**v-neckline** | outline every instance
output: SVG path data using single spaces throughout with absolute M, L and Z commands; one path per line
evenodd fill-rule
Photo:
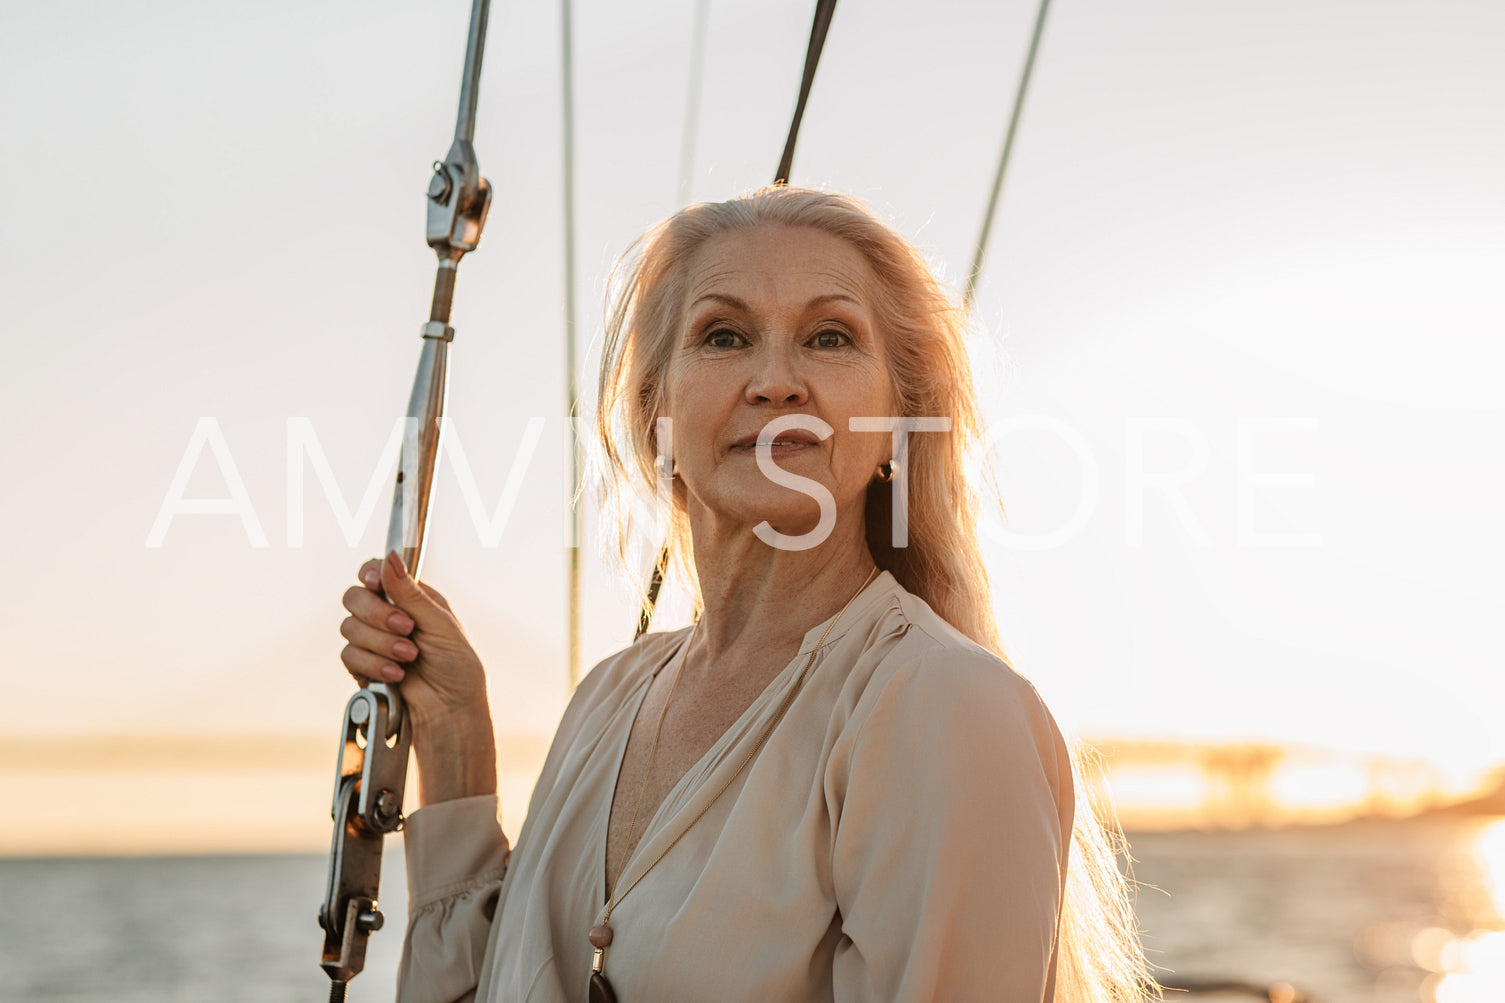
M 684 772 L 669 789 L 641 829 L 641 835 L 626 857 L 617 876 L 619 885 L 638 859 L 638 851 L 648 843 L 667 806 L 674 800 L 691 776 L 702 773 L 710 759 L 719 753 L 728 736 L 739 730 L 749 716 L 767 701 L 768 695 L 789 676 L 794 666 L 809 658 L 810 651 L 802 649 L 792 657 L 699 757 Z M 616 795 L 632 734 L 652 684 L 683 650 L 684 642 L 675 646 L 669 656 L 645 679 L 619 750 L 611 796 L 606 807 L 597 872 L 600 888 L 598 915 L 602 913 L 609 902 L 612 891 L 607 882 L 607 857 L 610 845 L 610 823 Z
M 728 736 L 742 729 L 745 721 L 768 701 L 769 693 L 793 683 L 793 677 L 816 671 L 814 655 L 822 647 L 830 647 L 860 618 L 865 596 L 876 594 L 874 587 L 885 583 L 888 573 L 881 570 L 841 611 L 807 631 L 798 650 L 695 762 L 691 764 L 668 791 L 642 829 L 642 834 L 623 862 L 616 881 L 619 885 L 638 858 L 638 851 L 650 842 L 661 816 L 692 775 L 700 775 L 711 758 L 719 753 Z M 615 798 L 632 733 L 653 682 L 681 654 L 693 635 L 692 628 L 685 628 L 686 635 L 644 680 L 619 748 L 615 751 L 616 761 L 610 798 L 606 799 L 596 875 L 599 886 L 597 917 L 602 916 L 613 891 L 607 884 L 607 857 L 610 845 L 610 825 Z M 848 612 L 853 614 L 852 620 L 843 625 L 843 631 L 825 639 L 825 645 L 819 643 L 828 626 Z
M 632 702 L 632 712 L 619 746 L 614 752 L 616 764 L 613 774 L 610 797 L 605 799 L 604 818 L 600 828 L 601 840 L 598 864 L 594 872 L 598 883 L 598 914 L 603 911 L 610 900 L 612 889 L 607 879 L 607 861 L 610 844 L 610 827 L 617 789 L 620 783 L 626 755 L 636 723 L 653 683 L 661 672 L 671 664 L 689 642 L 688 635 L 682 642 L 676 644 L 640 684 L 640 691 Z M 630 853 L 623 867 L 623 871 L 632 858 Z

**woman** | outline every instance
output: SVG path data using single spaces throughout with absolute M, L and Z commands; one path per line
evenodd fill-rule
M 512 853 L 497 819 L 494 743 L 481 664 L 440 595 L 410 579 L 395 556 L 362 567 L 364 587 L 347 591 L 344 663 L 356 678 L 399 681 L 413 717 L 421 806 L 406 826 L 411 911 L 398 997 L 406 1003 L 460 1000 L 1135 1000 L 1149 989 L 1112 857 L 1090 811 L 1077 811 L 1070 750 L 1035 691 L 1001 658 L 962 460 L 980 425 L 956 311 L 916 250 L 854 200 L 832 193 L 775 187 L 680 212 L 641 240 L 608 324 L 596 429 L 618 501 L 672 470 L 671 543 L 699 601 L 695 627 L 648 636 L 597 666 L 580 685 L 563 717 Z

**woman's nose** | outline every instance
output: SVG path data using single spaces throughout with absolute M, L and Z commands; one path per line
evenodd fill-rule
M 756 353 L 755 368 L 748 381 L 746 389 L 746 398 L 749 403 L 802 404 L 807 400 L 807 389 L 797 361 L 788 349 L 768 347 Z

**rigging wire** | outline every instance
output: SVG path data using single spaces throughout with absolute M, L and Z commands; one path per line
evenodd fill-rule
M 567 661 L 569 686 L 572 691 L 580 680 L 581 658 L 581 639 L 580 635 L 582 514 L 580 504 L 582 478 L 578 423 L 579 408 L 577 379 L 575 294 L 576 232 L 572 10 L 572 0 L 561 0 L 562 94 L 562 173 L 564 229 L 564 291 L 565 391 L 568 410 L 568 425 L 565 437 L 569 454 L 570 495 L 568 501 L 570 524 L 569 545 L 567 549 Z
M 698 138 L 698 126 L 700 117 L 709 6 L 709 0 L 696 0 L 693 15 L 691 37 L 691 58 L 682 133 L 680 167 L 677 192 L 679 206 L 689 204 L 694 154 Z M 659 551 L 654 563 L 634 634 L 634 640 L 641 638 L 648 630 L 662 587 L 671 555 L 667 546 L 662 546 Z
M 788 185 L 795 147 L 803 116 L 837 0 L 817 0 L 798 97 L 790 128 L 775 176 L 773 185 Z M 670 559 L 669 549 L 666 543 L 658 552 L 635 631 L 634 642 L 648 631 L 656 607 Z
M 700 117 L 710 0 L 695 0 L 691 30 L 691 58 L 683 124 L 678 184 L 676 189 L 678 206 L 689 204 L 695 151 L 698 140 L 698 128 Z
M 1041 0 L 1034 26 L 1030 44 L 1015 97 L 1014 104 L 968 276 L 963 298 L 963 312 L 970 311 L 975 295 L 1007 166 L 1015 140 L 1050 0 Z
M 814 16 L 799 93 L 788 136 L 774 179 L 773 185 L 788 185 L 796 141 L 818 64 L 837 0 L 818 0 Z

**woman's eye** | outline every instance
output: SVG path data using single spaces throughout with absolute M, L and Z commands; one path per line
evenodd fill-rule
M 844 332 L 834 329 L 826 329 L 815 334 L 814 343 L 819 348 L 839 348 L 848 343 L 848 338 Z
M 718 348 L 735 348 L 740 339 L 736 332 L 726 328 L 717 328 L 708 333 L 705 339 L 707 345 Z

